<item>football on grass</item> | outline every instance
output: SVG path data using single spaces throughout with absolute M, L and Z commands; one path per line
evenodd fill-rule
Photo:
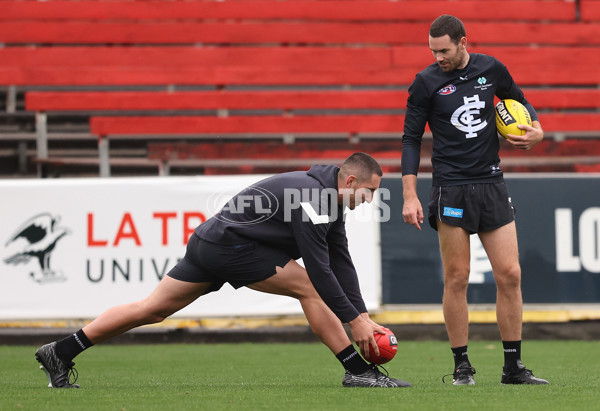
M 385 334 L 374 333 L 375 340 L 379 348 L 380 354 L 379 356 L 376 356 L 374 352 L 373 347 L 369 347 L 370 351 L 368 361 L 375 364 L 383 364 L 388 362 L 393 359 L 397 352 L 398 346 L 396 337 L 392 331 L 384 327 Z
M 515 100 L 509 99 L 499 101 L 495 107 L 496 115 L 496 124 L 498 132 L 501 135 L 505 138 L 508 138 L 508 134 L 520 136 L 525 134 L 526 130 L 519 129 L 518 124 L 531 126 L 532 122 L 530 114 L 526 108 L 522 104 Z

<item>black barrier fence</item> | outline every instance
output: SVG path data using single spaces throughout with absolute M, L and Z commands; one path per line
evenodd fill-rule
M 515 208 L 522 276 L 523 299 L 525 303 L 600 303 L 600 175 L 550 175 L 538 174 L 506 176 L 506 182 Z M 426 218 L 421 232 L 404 223 L 402 215 L 402 182 L 400 177 L 383 178 L 381 186 L 389 190 L 390 219 L 381 223 L 382 270 L 383 304 L 441 304 L 443 288 L 443 275 L 437 233 L 427 222 L 427 210 L 431 180 L 429 176 L 420 176 L 418 182 L 418 196 L 424 208 Z M 468 299 L 470 303 L 495 303 L 496 289 L 490 264 L 477 235 L 471 235 L 471 272 L 469 282 Z

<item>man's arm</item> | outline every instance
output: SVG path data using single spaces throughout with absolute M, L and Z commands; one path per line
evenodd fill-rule
M 543 130 L 539 121 L 532 121 L 532 126 L 524 125 L 518 125 L 519 129 L 526 130 L 526 134 L 520 136 L 509 134 L 507 135 L 508 137 L 506 141 L 514 147 L 520 149 L 525 150 L 529 150 L 537 144 L 543 140 L 544 135 Z
M 357 273 L 348 248 L 348 242 L 344 222 L 341 217 L 331 227 L 327 236 L 327 241 L 329 249 L 330 264 L 334 274 L 350 301 L 360 313 L 366 313 L 367 311 L 361 292 Z
M 402 161 L 401 166 L 403 175 L 410 174 L 417 175 L 420 162 L 420 154 L 422 137 L 429 117 L 429 98 L 426 85 L 422 77 L 418 75 L 409 88 L 409 96 L 407 102 L 407 109 L 405 117 L 404 130 L 402 138 Z
M 405 118 L 402 152 L 403 196 L 404 200 L 403 213 L 404 221 L 409 224 L 413 225 L 420 231 L 424 216 L 422 206 L 417 195 L 417 177 L 420 160 L 421 141 L 429 115 L 429 97 L 427 93 L 427 88 L 422 78 L 417 76 L 409 89 L 409 97 L 407 103 L 407 112 Z
M 382 331 L 380 326 L 371 321 L 366 312 L 360 312 L 361 304 L 356 307 L 350 299 L 359 298 L 352 292 L 350 297 L 346 294 L 345 289 L 358 288 L 358 281 L 356 277 L 356 284 L 352 285 L 352 275 L 343 278 L 341 282 L 332 270 L 329 246 L 327 239 L 327 224 L 316 224 L 311 221 L 302 221 L 302 210 L 298 209 L 296 213 L 292 213 L 292 230 L 309 277 L 319 296 L 341 321 L 350 325 L 352 338 L 360 348 L 362 356 L 368 356 L 370 346 L 374 347 L 375 351 L 378 352 L 373 332 Z
M 509 134 L 507 140 L 513 147 L 524 150 L 529 150 L 543 140 L 544 135 L 542 127 L 535 109 L 526 99 L 523 92 L 515 83 L 507 68 L 501 62 L 497 61 L 497 66 L 501 73 L 501 80 L 500 85 L 497 89 L 496 94 L 500 99 L 513 99 L 518 101 L 526 107 L 532 119 L 532 126 L 524 125 L 519 125 L 519 128 L 526 131 L 525 135 L 520 136 Z
M 302 208 L 292 211 L 291 220 L 292 233 L 301 255 L 308 275 L 314 287 L 321 298 L 326 304 L 342 322 L 347 323 L 359 316 L 359 312 L 350 301 L 332 270 L 329 255 L 329 246 L 326 239 L 329 223 L 315 223 L 307 217 L 303 218 L 304 212 Z

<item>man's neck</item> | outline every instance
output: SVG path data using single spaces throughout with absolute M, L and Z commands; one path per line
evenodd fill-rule
M 460 70 L 463 69 L 468 65 L 470 58 L 470 57 L 469 53 L 465 50 L 465 55 L 466 55 L 464 59 L 463 58 L 463 63 L 456 69 Z

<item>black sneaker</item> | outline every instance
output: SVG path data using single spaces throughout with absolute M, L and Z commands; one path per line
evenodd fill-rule
M 523 384 L 536 385 L 549 384 L 548 381 L 534 376 L 531 370 L 525 368 L 519 360 L 519 367 L 515 368 L 509 368 L 503 367 L 503 371 L 501 380 L 501 384 Z
M 391 378 L 386 374 L 382 373 L 376 365 L 373 366 L 363 374 L 353 374 L 346 370 L 342 384 L 345 387 L 383 387 L 387 388 L 400 387 L 412 387 L 411 383 L 397 379 Z
M 452 385 L 476 385 L 474 380 L 473 375 L 476 374 L 476 370 L 472 366 L 467 363 L 462 363 L 456 368 L 452 374 L 447 374 L 442 378 L 442 382 L 445 383 L 445 378 L 449 376 L 453 376 Z
M 54 342 L 40 347 L 35 354 L 36 360 L 41 364 L 40 368 L 44 371 L 48 379 L 48 388 L 79 388 L 80 386 L 74 383 L 77 379 L 77 371 L 73 368 L 74 364 L 73 362 L 66 362 L 58 358 L 55 351 L 56 342 Z M 73 376 L 73 384 L 68 380 Z

